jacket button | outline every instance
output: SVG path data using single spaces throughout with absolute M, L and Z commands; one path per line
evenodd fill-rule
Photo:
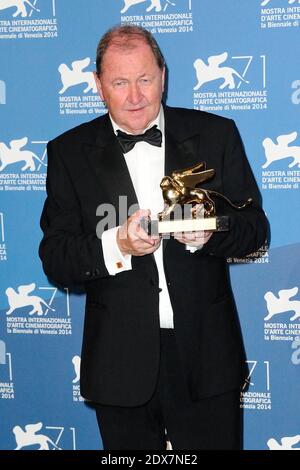
M 88 276 L 91 276 L 91 272 L 89 271 L 85 273 L 87 277 Z

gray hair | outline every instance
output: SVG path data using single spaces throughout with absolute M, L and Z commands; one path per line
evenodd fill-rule
M 116 26 L 108 30 L 101 38 L 97 47 L 96 60 L 96 68 L 98 77 L 101 74 L 103 58 L 108 47 L 113 44 L 122 49 L 132 49 L 136 47 L 132 41 L 138 39 L 149 45 L 157 62 L 158 67 L 162 70 L 166 64 L 162 53 L 156 41 L 151 33 L 147 30 L 141 27 L 134 25 L 126 25 L 124 26 Z

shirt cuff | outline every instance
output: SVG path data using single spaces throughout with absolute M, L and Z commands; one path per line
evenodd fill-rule
M 105 265 L 110 275 L 115 275 L 121 272 L 133 269 L 132 268 L 131 259 L 131 255 L 123 255 L 120 250 L 117 243 L 117 232 L 120 227 L 114 227 L 103 232 L 101 239 L 102 243 L 103 254 Z

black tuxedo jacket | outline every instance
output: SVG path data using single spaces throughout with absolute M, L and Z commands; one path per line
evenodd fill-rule
M 153 254 L 132 258 L 133 269 L 110 277 L 104 263 L 101 241 L 96 235 L 96 226 L 100 219 L 96 214 L 97 207 L 105 202 L 114 205 L 117 211 L 116 224 L 122 223 L 118 215 L 119 195 L 128 196 L 128 206 L 137 202 L 136 196 L 122 151 L 112 129 L 109 117 L 105 115 L 71 130 L 50 142 L 48 148 L 47 198 L 41 220 L 44 236 L 40 246 L 40 254 L 45 272 L 51 280 L 62 286 L 86 285 L 86 312 L 83 338 L 81 372 L 81 393 L 86 398 L 102 404 L 126 406 L 137 406 L 146 402 L 153 393 L 158 373 L 160 352 L 158 274 Z M 216 177 L 201 186 L 221 192 L 236 202 L 252 197 L 255 203 L 243 211 L 236 211 L 218 201 L 217 212 L 230 216 L 230 232 L 214 233 L 206 246 L 192 254 L 173 238 L 164 242 L 164 269 L 174 314 L 175 335 L 192 400 L 225 392 L 240 386 L 244 369 L 244 353 L 237 314 L 230 286 L 226 257 L 245 255 L 258 249 L 266 240 L 267 222 L 260 205 L 260 196 L 245 155 L 237 129 L 231 120 L 199 111 L 165 107 L 165 174 L 170 175 L 173 170 L 186 168 L 200 161 L 207 161 L 207 167 L 216 169 Z

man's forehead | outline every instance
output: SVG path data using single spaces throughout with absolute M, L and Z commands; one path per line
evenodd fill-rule
M 140 48 L 147 49 L 151 52 L 152 52 L 151 47 L 147 44 L 146 40 L 133 38 L 129 39 L 116 38 L 110 43 L 104 55 L 104 58 L 106 54 L 110 52 L 124 54 L 129 54 L 136 50 Z
M 114 70 L 118 74 L 121 70 L 128 73 L 132 72 L 138 68 L 140 74 L 146 73 L 146 68 L 149 72 L 151 68 L 153 72 L 153 67 L 157 67 L 155 56 L 150 46 L 145 41 L 135 40 L 130 43 L 130 47 L 123 47 L 116 43 L 110 44 L 103 57 L 102 70 L 103 73 L 108 72 L 111 74 Z

